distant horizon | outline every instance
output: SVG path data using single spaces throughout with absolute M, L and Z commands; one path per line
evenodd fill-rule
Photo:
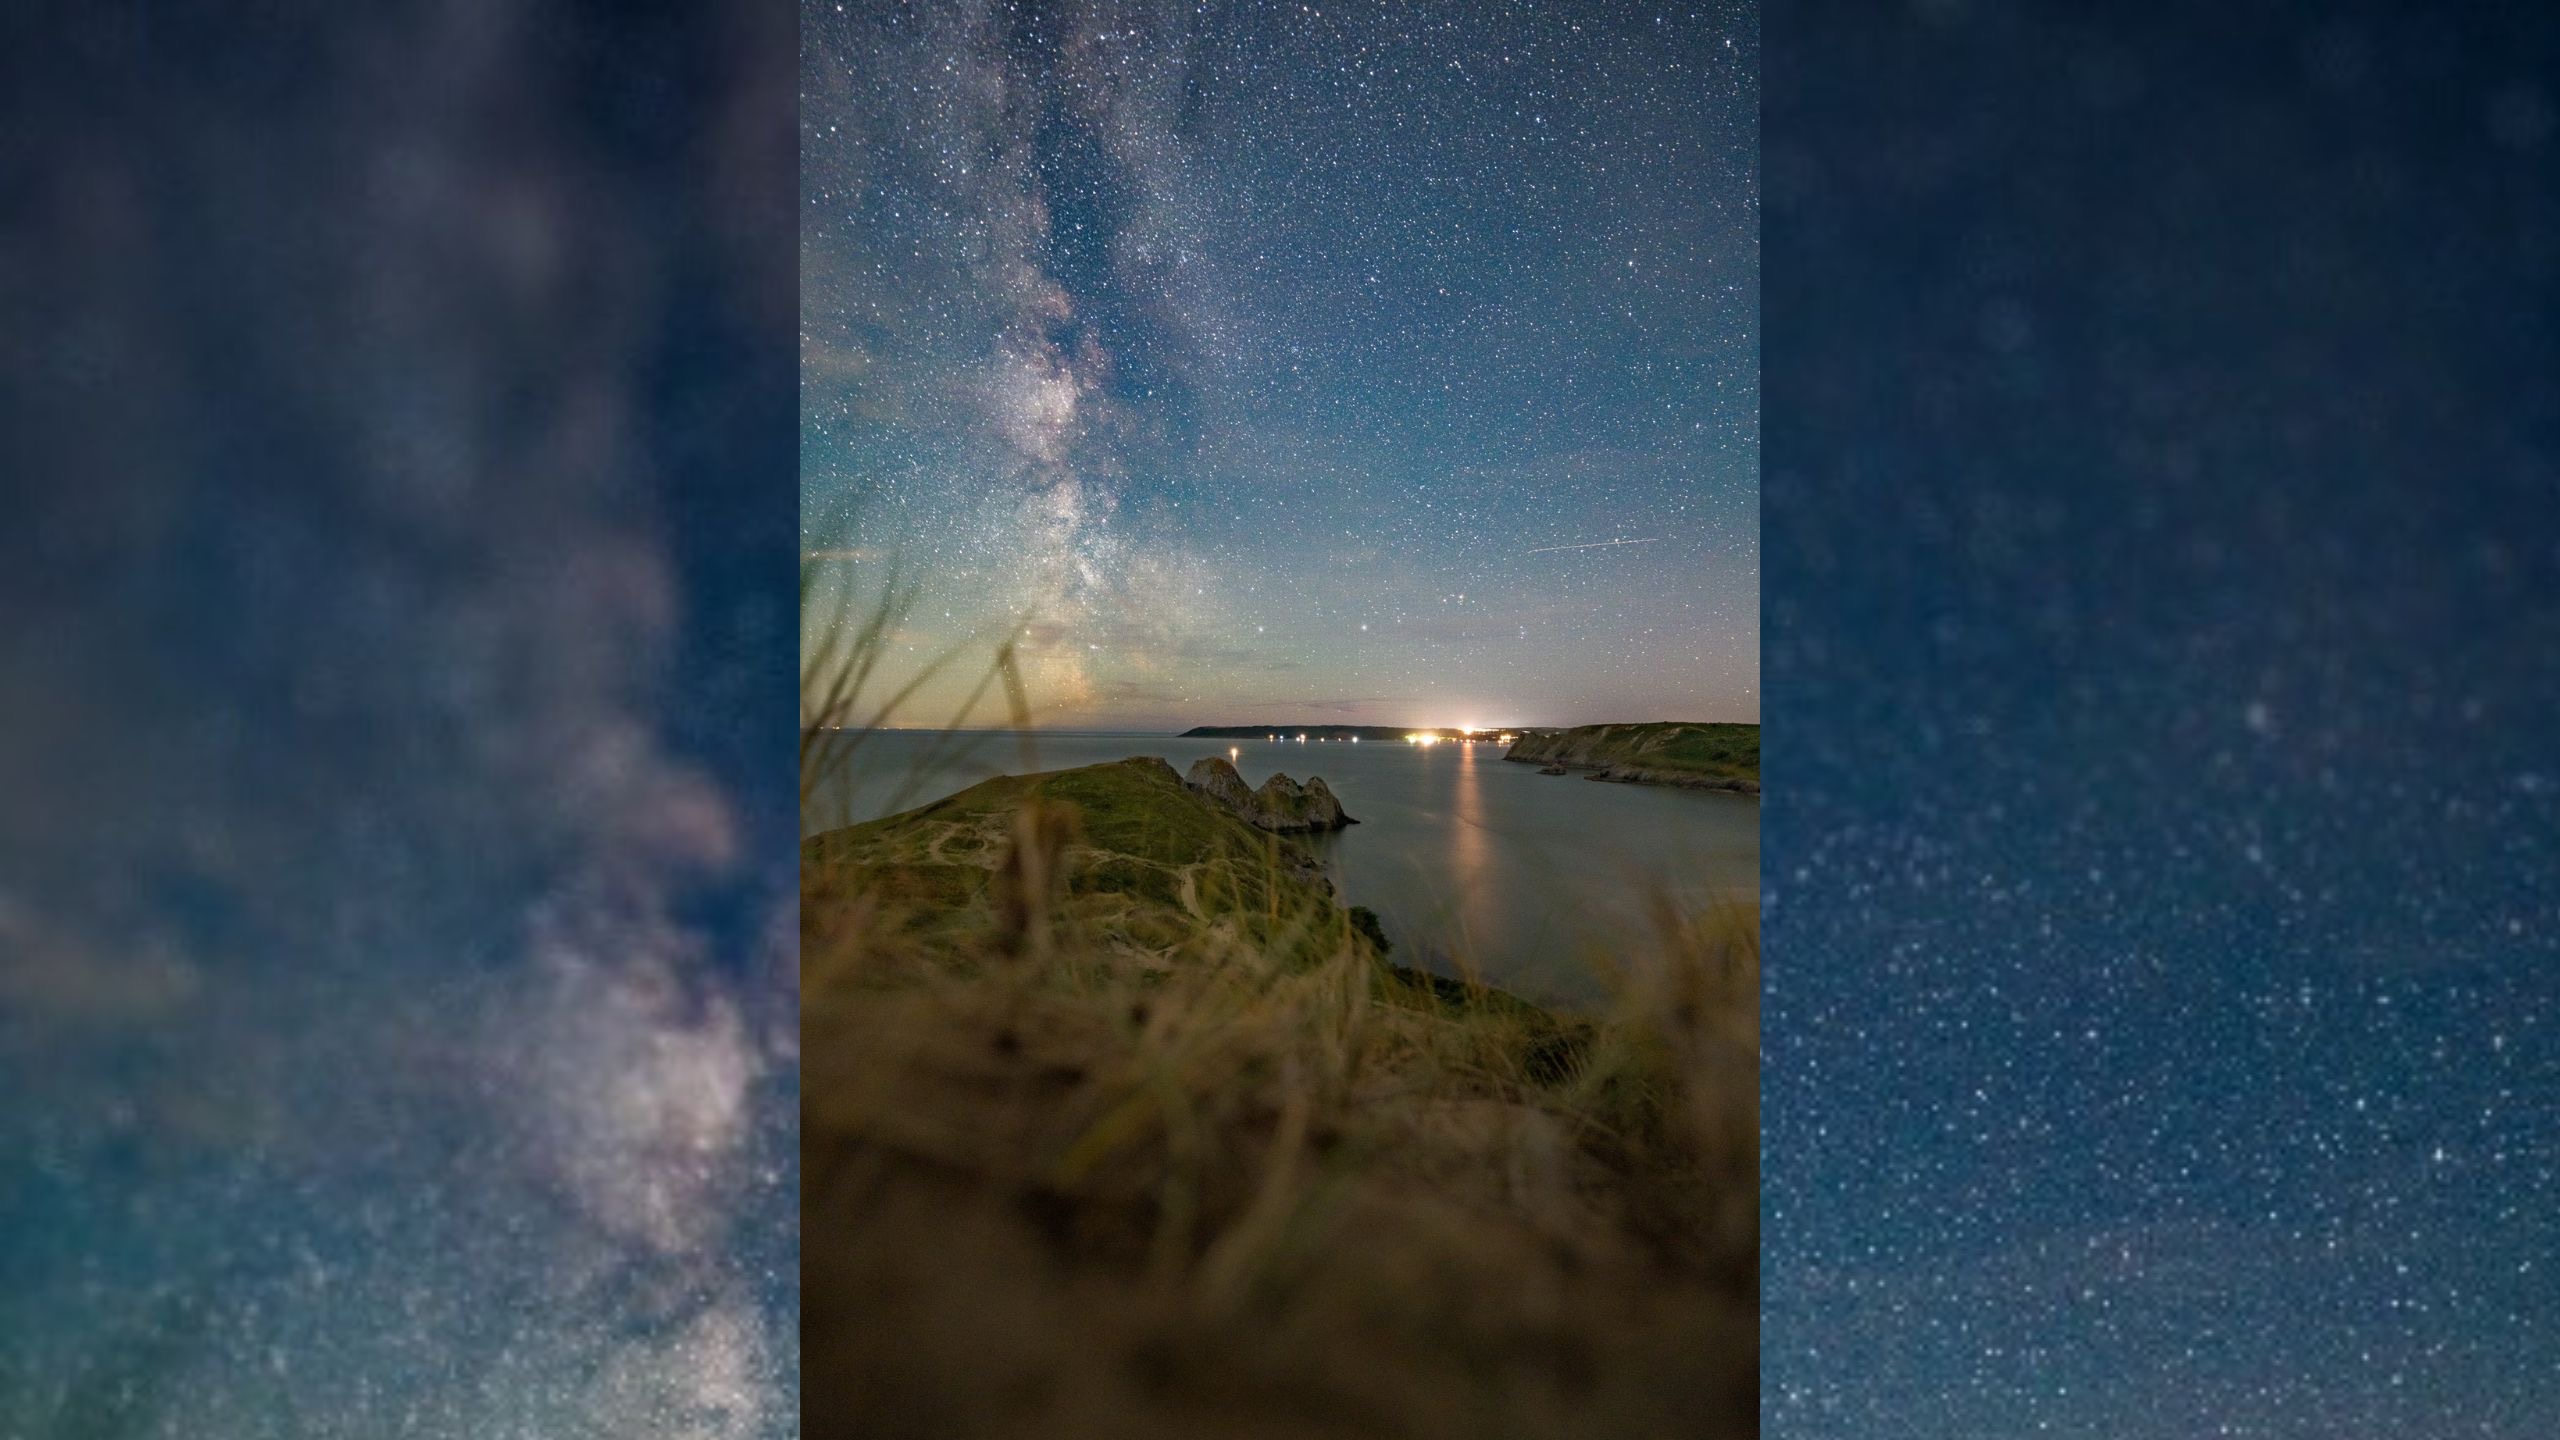
M 944 726 L 933 725 L 817 726 L 825 733 L 844 733 L 866 729 L 873 733 L 928 734 L 1005 734 L 1038 733 L 1108 735 L 1160 735 L 1177 739 L 1193 728 L 1265 728 L 1275 731 L 1298 731 L 1325 728 L 1357 728 L 1416 732 L 1465 729 L 1472 733 L 1530 730 L 1565 730 L 1600 725 L 1651 724 L 1747 725 L 1757 728 L 1760 721 L 1670 717 L 1658 719 L 1625 719 L 1564 722 L 1504 722 L 1463 727 L 1455 724 L 1399 724 L 1390 722 L 1302 721 L 1264 725 L 1259 722 L 1200 721 L 1169 729 L 1154 725 L 1070 725 L 992 726 L 978 725 Z
M 1454 718 L 1422 720 L 1384 708 L 1396 702 L 1385 698 L 1279 702 L 1257 712 L 1213 696 L 1143 697 L 1154 702 L 1141 709 L 1046 700 L 1037 678 L 1025 677 L 1038 717 L 1028 728 L 1122 732 L 1179 731 L 1200 725 L 1306 728 L 1320 725 L 1416 729 L 1496 728 L 1503 727 L 1569 728 L 1591 724 L 1684 722 L 1708 724 L 1759 724 L 1759 698 L 1755 684 L 1735 695 L 1649 704 L 1643 701 L 1598 710 L 1568 700 L 1557 709 L 1567 718 L 1524 718 L 1498 701 L 1416 699 L 1413 704 Z M 934 715 L 963 710 L 968 690 L 984 668 L 953 664 L 898 709 L 906 713 Z M 983 694 L 969 710 L 981 714 L 1005 708 L 992 694 Z M 940 729 L 946 722 L 939 720 L 886 727 L 902 729 Z M 960 728 L 1010 729 L 1009 724 L 973 722 Z M 1324 706 L 1320 714 L 1288 712 Z

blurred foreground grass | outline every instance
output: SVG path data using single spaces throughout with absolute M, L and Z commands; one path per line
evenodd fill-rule
M 1607 1007 L 1590 1017 L 1552 1013 L 1499 991 L 1393 968 L 1296 841 L 1258 831 L 1187 791 L 1160 761 L 995 779 L 912 812 L 811 838 L 802 857 L 804 1426 L 817 1436 L 1718 1436 L 1757 1432 L 1757 912 L 1656 907 L 1650 943 L 1612 958 Z M 831 730 L 853 688 L 831 682 L 812 728 Z M 1002 652 L 995 668 L 1022 710 Z

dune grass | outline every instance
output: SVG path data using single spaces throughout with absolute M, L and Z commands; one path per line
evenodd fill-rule
M 1254 830 L 1184 792 L 1169 770 L 1137 763 L 993 780 L 891 819 L 812 837 L 802 852 L 804 1417 L 811 1434 L 972 1436 L 1739 1435 L 1756 1429 L 1757 921 L 1746 907 L 1691 914 L 1659 905 L 1649 943 L 1613 957 L 1609 1004 L 1593 1015 L 1562 1015 L 1488 988 L 1393 967 L 1291 839 Z

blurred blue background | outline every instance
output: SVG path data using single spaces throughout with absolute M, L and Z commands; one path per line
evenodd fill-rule
M 751 5 L 19 6 L 0 23 L 0 1037 L 0 1435 L 761 1437 L 797 1433 L 795 802 L 783 761 L 795 723 L 795 13 Z
M 1771 7 L 1765 19 L 1765 695 L 1764 1421 L 1787 1437 L 2549 1435 L 2560 1407 L 2560 723 L 2560 190 L 2560 29 L 2547 6 L 2080 6 L 1932 0 L 1890 8 L 1821 3 Z

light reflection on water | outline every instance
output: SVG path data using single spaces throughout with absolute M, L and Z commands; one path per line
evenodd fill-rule
M 1453 787 L 1454 805 L 1449 829 L 1452 875 L 1458 904 L 1447 942 L 1455 954 L 1470 957 L 1480 953 L 1487 940 L 1499 934 L 1500 919 L 1493 907 L 1491 855 L 1473 744 L 1460 744 Z
M 1590 999 L 1599 993 L 1589 962 L 1648 934 L 1645 897 L 1658 892 L 1690 907 L 1757 899 L 1759 804 L 1757 798 L 1543 776 L 1531 765 L 1504 762 L 1498 745 L 1335 743 L 1055 732 L 1026 737 L 1037 769 L 1058 769 L 1143 755 L 1160 756 L 1182 771 L 1203 755 L 1229 756 L 1251 786 L 1275 772 L 1325 778 L 1358 824 L 1315 843 L 1334 873 L 1342 900 L 1378 910 L 1402 961 L 1421 961 L 1445 972 L 1476 966 L 1485 979 L 1550 999 Z M 992 775 L 1023 772 L 1026 736 L 988 731 L 945 742 L 920 731 L 870 736 L 851 770 L 818 799 L 804 828 L 813 832 L 927 803 Z

